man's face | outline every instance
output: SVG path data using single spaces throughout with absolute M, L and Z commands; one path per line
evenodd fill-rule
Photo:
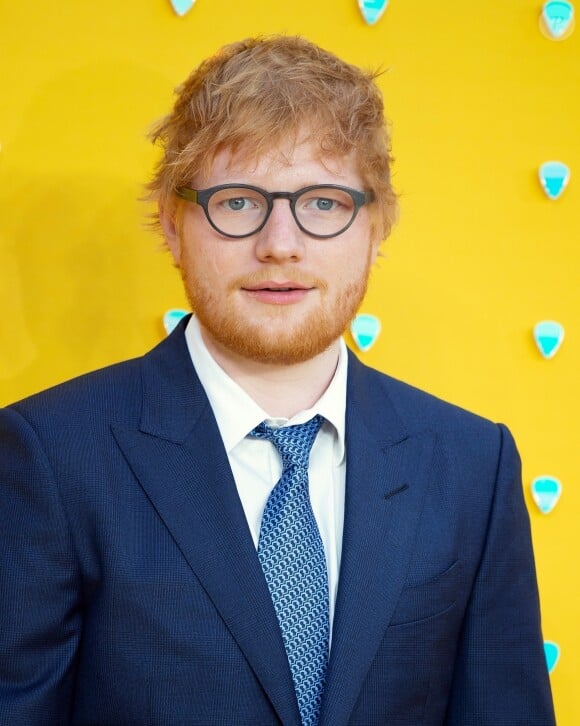
M 337 237 L 326 239 L 313 238 L 300 230 L 292 216 L 288 200 L 277 199 L 267 222 L 261 231 L 241 240 L 224 237 L 211 227 L 201 206 L 193 203 L 186 205 L 178 230 L 163 212 L 161 217 L 168 245 L 181 272 L 188 297 L 200 323 L 204 339 L 211 352 L 232 358 L 239 357 L 264 363 L 289 365 L 311 359 L 334 344 L 353 318 L 365 293 L 370 269 L 376 257 L 379 240 L 373 239 L 368 209 L 363 205 L 350 228 Z M 294 191 L 315 184 L 336 184 L 362 190 L 363 185 L 353 157 L 320 160 L 318 147 L 310 140 L 285 149 L 279 149 L 250 162 L 226 149 L 216 154 L 210 175 L 192 180 L 192 187 L 202 189 L 228 183 L 250 184 L 271 191 Z

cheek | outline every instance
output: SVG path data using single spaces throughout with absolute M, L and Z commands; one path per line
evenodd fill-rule
M 205 244 L 199 244 L 188 250 L 188 267 L 199 284 L 207 288 L 211 288 L 216 291 L 228 288 L 239 275 L 243 267 L 239 258 L 230 251 L 220 246 L 223 242 L 218 240 L 213 243 Z
M 331 253 L 331 264 L 327 268 L 331 277 L 346 282 L 354 282 L 359 280 L 362 276 L 367 275 L 370 267 L 374 261 L 376 254 L 374 247 L 360 245 L 354 240 L 353 243 Z

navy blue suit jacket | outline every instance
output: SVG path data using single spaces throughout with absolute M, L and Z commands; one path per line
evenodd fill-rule
M 147 355 L 79 378 L 11 406 L 0 413 L 0 723 L 12 726 L 116 725 L 296 725 L 299 715 L 281 635 L 212 410 L 192 366 L 181 327 Z M 509 431 L 365 367 L 350 356 L 346 424 L 347 472 L 343 550 L 332 643 L 320 724 L 324 726 L 360 725 L 419 726 L 550 726 L 554 720 L 541 636 L 537 593 L 528 519 L 523 500 L 517 454 Z

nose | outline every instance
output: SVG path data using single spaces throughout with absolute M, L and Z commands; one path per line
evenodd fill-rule
M 304 235 L 297 225 L 291 211 L 289 202 L 285 199 L 276 199 L 273 203 L 272 211 L 265 225 L 257 235 L 256 246 L 256 254 L 260 260 L 269 262 L 298 261 L 303 258 L 305 249 Z

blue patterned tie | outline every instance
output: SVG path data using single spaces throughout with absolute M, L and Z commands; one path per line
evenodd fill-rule
M 293 679 L 303 726 L 315 726 L 318 721 L 328 655 L 329 631 L 328 582 L 324 548 L 312 509 L 308 489 L 308 465 L 311 448 L 324 419 L 318 415 L 306 423 L 274 429 L 262 423 L 251 432 L 250 436 L 272 441 L 280 454 L 283 467 L 281 478 L 271 492 L 263 513 L 258 546 L 258 555 L 271 595 L 282 633 Z

